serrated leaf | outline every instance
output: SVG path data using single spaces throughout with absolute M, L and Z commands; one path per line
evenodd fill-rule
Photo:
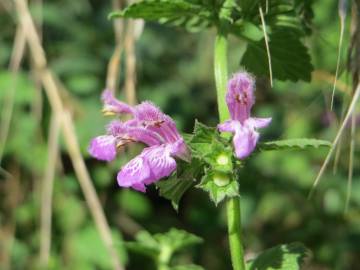
M 128 242 L 125 243 L 125 247 L 129 249 L 131 251 L 152 258 L 156 258 L 160 253 L 160 249 L 159 244 L 157 241 L 149 232 L 145 231 L 141 231 L 139 232 L 138 232 L 135 238 L 136 241 Z
M 233 179 L 231 175 L 212 171 L 207 171 L 201 181 L 199 185 L 195 186 L 209 193 L 210 199 L 217 205 L 226 198 L 230 198 L 234 197 L 239 196 L 239 185 L 237 181 Z
M 294 31 L 298 34 L 303 35 L 308 32 L 309 21 L 308 14 L 308 9 L 305 17 L 303 6 L 299 2 L 298 0 L 279 0 L 275 1 L 261 0 L 246 0 L 244 1 L 240 1 L 239 5 L 241 9 L 241 13 L 236 15 L 242 18 L 251 22 L 257 25 L 261 25 L 261 20 L 259 14 L 259 6 L 261 6 L 265 14 L 265 22 L 267 27 L 273 31 L 280 27 L 285 27 L 292 31 Z M 310 5 L 312 4 L 306 4 L 307 9 Z
M 259 255 L 253 260 L 247 263 L 246 268 L 248 270 L 300 270 L 301 266 L 310 255 L 309 251 L 303 244 L 299 243 L 292 243 L 290 244 L 280 245 L 269 249 L 265 251 Z
M 157 181 L 156 185 L 159 189 L 159 195 L 171 201 L 173 206 L 176 211 L 178 211 L 179 202 L 186 191 L 194 185 L 197 178 L 199 174 L 203 169 L 201 162 L 199 159 L 193 157 L 190 163 L 179 160 L 177 163 L 177 169 L 176 173 L 171 176 L 166 180 Z
M 216 133 L 216 128 L 212 127 L 209 127 L 197 121 L 195 123 L 194 129 L 194 133 L 189 143 L 191 148 L 197 155 L 202 156 L 212 152 L 212 143 L 215 137 Z
M 158 242 L 160 246 L 169 248 L 174 252 L 178 251 L 186 247 L 193 245 L 202 243 L 203 241 L 201 238 L 193 234 L 187 232 L 183 230 L 173 228 L 171 229 L 167 233 L 161 234 L 155 234 L 154 237 Z
M 263 150 L 267 151 L 272 150 L 288 150 L 303 149 L 313 147 L 313 148 L 326 147 L 331 147 L 331 142 L 324 140 L 313 139 L 303 138 L 299 138 L 297 139 L 293 139 L 274 141 L 266 142 L 259 144 L 259 148 L 261 151 Z
M 285 81 L 286 80 L 297 81 L 299 80 L 310 81 L 313 68 L 310 56 L 307 49 L 300 40 L 298 36 L 291 32 L 283 30 L 272 33 L 269 37 L 270 41 L 269 43 L 272 69 L 274 78 Z M 249 42 L 247 49 L 240 63 L 249 71 L 257 75 L 264 76 L 268 76 L 269 72 L 268 61 L 264 39 L 256 42 Z
M 198 3 L 198 1 L 174 0 L 145 0 L 130 5 L 126 8 L 124 10 L 112 12 L 109 16 L 111 18 L 121 17 L 128 18 L 141 18 L 150 21 L 157 21 L 162 24 L 173 26 L 182 27 L 191 32 L 197 32 L 212 25 L 214 18 L 208 4 L 204 3 Z
M 129 18 L 151 20 L 170 19 L 179 18 L 185 16 L 198 15 L 201 10 L 202 10 L 201 6 L 195 5 L 185 1 L 179 0 L 145 0 L 130 5 L 123 10 L 110 13 L 109 18 L 115 18 L 120 17 Z
M 146 231 L 140 231 L 136 236 L 136 241 L 128 242 L 126 243 L 126 247 L 130 250 L 143 255 L 147 256 L 151 258 L 158 264 L 162 259 L 163 254 L 167 254 L 166 264 L 171 260 L 172 255 L 176 252 L 189 246 L 202 243 L 203 241 L 200 237 L 182 230 L 171 228 L 168 232 L 164 233 L 160 233 L 153 235 Z
M 173 206 L 176 211 L 178 211 L 178 208 L 180 200 L 184 194 L 190 187 L 194 185 L 194 180 L 190 179 L 177 178 L 177 176 L 173 176 L 169 178 L 170 179 L 160 181 L 156 183 L 156 185 L 159 189 L 159 195 L 169 200 L 171 200 Z

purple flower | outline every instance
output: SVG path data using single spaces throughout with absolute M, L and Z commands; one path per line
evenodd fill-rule
M 176 128 L 175 122 L 171 118 L 150 102 L 145 102 L 133 107 L 117 100 L 109 90 L 105 90 L 102 96 L 105 114 L 130 114 L 133 118 L 124 122 L 119 120 L 115 120 L 110 123 L 107 128 L 107 134 L 94 138 L 91 142 L 88 150 L 91 155 L 99 160 L 110 161 L 116 158 L 117 149 L 131 142 L 140 142 L 148 146 L 141 153 L 126 164 L 119 172 L 117 176 L 118 184 L 123 187 L 129 187 L 142 192 L 146 191 L 145 185 L 150 184 L 170 175 L 176 168 L 176 163 L 175 158 L 180 158 L 187 161 L 190 161 L 190 153 L 183 139 Z
M 255 102 L 254 92 L 255 82 L 253 77 L 249 74 L 245 72 L 239 72 L 230 79 L 228 83 L 228 90 L 226 96 L 226 100 L 231 117 L 231 120 L 228 120 L 218 125 L 218 130 L 222 132 L 229 132 L 234 133 L 233 142 L 235 149 L 236 158 L 242 159 L 250 155 L 255 149 L 259 137 L 258 128 L 263 128 L 269 125 L 271 121 L 271 118 L 255 118 L 250 116 L 251 109 Z

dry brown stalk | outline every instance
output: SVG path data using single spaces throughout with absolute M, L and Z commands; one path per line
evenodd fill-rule
M 125 90 L 125 94 L 127 103 L 131 105 L 136 105 L 136 89 L 135 91 L 136 83 L 136 66 L 135 43 L 135 39 L 134 32 L 135 22 L 131 19 L 127 24 L 126 34 L 124 42 L 126 57 L 126 67 Z
M 41 209 L 40 232 L 40 262 L 45 268 L 48 264 L 50 255 L 51 243 L 51 232 L 52 206 L 53 188 L 56 171 L 57 157 L 58 159 L 59 146 L 60 122 L 59 115 L 53 113 L 51 120 L 49 130 L 47 165 L 45 169 L 44 176 L 42 180 L 41 199 Z
M 56 114 L 61 118 L 61 126 L 66 145 L 76 174 L 90 211 L 93 217 L 95 224 L 112 260 L 114 269 L 119 270 L 124 269 L 121 264 L 120 260 L 113 243 L 111 232 L 101 205 L 93 185 L 80 151 L 72 119 L 69 111 L 65 109 L 59 93 L 58 85 L 50 69 L 48 69 L 44 50 L 43 49 L 32 18 L 26 2 L 22 0 L 14 0 L 20 24 L 23 27 L 33 60 L 41 78 L 41 81 L 53 111 Z

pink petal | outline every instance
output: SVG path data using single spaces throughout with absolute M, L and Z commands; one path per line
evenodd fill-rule
M 252 117 L 254 118 L 249 118 L 246 122 L 255 128 L 264 128 L 268 126 L 271 122 L 272 120 L 271 116 L 270 118 L 260 118 Z
M 250 117 L 250 111 L 255 102 L 254 92 L 255 82 L 254 78 L 248 73 L 244 72 L 240 72 L 233 75 L 233 77 L 229 80 L 228 85 L 228 90 L 226 96 L 226 100 L 231 117 L 233 120 L 237 120 L 241 122 L 245 121 L 246 119 Z
M 106 113 L 129 114 L 133 114 L 134 110 L 132 107 L 125 103 L 120 101 L 114 97 L 113 92 L 110 90 L 106 89 L 102 94 L 102 100 L 104 104 L 104 109 L 102 110 Z
M 174 171 L 176 170 L 176 161 L 170 156 L 170 152 L 169 145 L 163 145 L 159 146 L 155 146 L 148 148 L 144 149 L 141 155 L 146 159 L 151 171 L 151 177 L 145 180 L 145 184 L 150 184 L 170 175 Z
M 248 156 L 253 152 L 256 146 L 259 137 L 259 133 L 252 129 L 250 129 L 246 127 L 242 127 L 242 128 L 237 130 L 233 138 L 233 142 L 235 150 L 235 154 L 237 158 L 242 159 L 246 158 Z
M 132 185 L 131 188 L 138 191 L 145 193 L 146 192 L 146 188 L 144 184 L 142 183 L 136 183 Z
M 128 127 L 127 130 L 127 135 L 134 139 L 135 140 L 143 143 L 149 146 L 158 145 L 162 144 L 164 142 L 163 138 L 156 133 L 141 126 L 142 127 Z
M 136 106 L 135 109 L 134 115 L 136 119 L 138 119 L 140 121 L 159 121 L 163 120 L 164 113 L 155 105 L 152 103 L 148 101 L 145 101 Z
M 191 153 L 189 149 L 182 138 L 171 144 L 170 145 L 170 151 L 171 155 L 181 159 L 185 161 L 190 162 L 191 160 Z
M 154 132 L 161 136 L 165 142 L 172 143 L 181 138 L 179 133 L 176 128 L 176 125 L 172 118 L 165 114 L 156 106 L 152 103 L 147 101 L 143 102 L 135 107 L 135 114 L 134 116 L 145 128 Z
M 109 161 L 113 160 L 116 156 L 116 146 L 115 141 L 116 143 L 116 139 L 114 136 L 108 135 L 102 135 L 104 136 L 99 136 L 95 138 L 92 140 L 88 149 L 89 153 L 94 157 L 100 160 Z
M 139 155 L 127 163 L 120 171 L 117 176 L 117 179 L 119 186 L 126 187 L 133 187 L 137 190 L 141 190 L 141 191 L 145 189 L 145 186 L 143 189 L 142 187 L 144 184 L 145 180 L 147 180 L 150 176 L 150 169 L 147 163 L 144 158 L 140 155 Z
M 235 132 L 235 130 L 240 128 L 240 122 L 235 120 L 228 120 L 223 123 L 217 125 L 218 130 L 221 132 Z

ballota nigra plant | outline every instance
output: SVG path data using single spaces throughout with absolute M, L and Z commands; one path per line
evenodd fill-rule
M 310 33 L 311 8 L 307 1 L 290 1 L 240 0 L 146 0 L 132 4 L 123 10 L 111 13 L 109 17 L 139 18 L 185 28 L 193 32 L 215 27 L 217 32 L 214 53 L 214 66 L 219 115 L 219 123 L 217 127 L 210 127 L 196 121 L 193 134 L 180 134 L 176 127 L 174 120 L 149 101 L 143 102 L 135 106 L 130 106 L 116 99 L 109 90 L 105 90 L 102 97 L 105 115 L 130 115 L 127 121 L 114 120 L 107 126 L 106 133 L 93 139 L 89 147 L 90 154 L 97 159 L 108 161 L 115 159 L 118 149 L 129 143 L 138 142 L 146 145 L 142 152 L 121 168 L 117 176 L 119 186 L 146 193 L 146 186 L 155 183 L 160 195 L 170 200 L 176 210 L 183 194 L 192 187 L 199 188 L 209 193 L 209 197 L 216 205 L 223 201 L 227 204 L 228 234 L 232 265 L 234 270 L 254 269 L 299 269 L 310 252 L 300 243 L 283 244 L 265 251 L 250 261 L 245 261 L 242 243 L 240 205 L 239 172 L 246 164 L 247 159 L 262 151 L 312 147 L 329 146 L 330 142 L 313 139 L 299 139 L 265 142 L 259 143 L 259 129 L 267 127 L 272 119 L 251 117 L 251 110 L 255 102 L 255 76 L 243 71 L 236 73 L 228 80 L 227 61 L 227 41 L 230 34 L 235 35 L 248 45 L 241 62 L 245 69 L 256 75 L 266 75 L 270 67 L 272 77 L 282 80 L 309 80 L 312 68 L 307 50 L 300 38 Z M 136 241 L 128 243 L 127 247 L 135 251 L 147 250 L 146 254 L 153 258 L 159 270 L 172 269 L 203 269 L 197 265 L 177 266 L 171 265 L 171 257 L 174 252 L 188 245 L 201 242 L 199 238 L 183 231 L 173 229 L 165 234 L 151 235 L 144 231 L 138 235 Z M 268 35 L 269 47 L 278 46 L 271 56 L 278 61 L 268 64 L 265 42 Z M 279 54 L 282 50 L 288 51 L 286 56 Z M 264 19 L 269 23 L 264 30 Z M 301 59 L 300 64 L 296 66 L 296 59 Z M 290 57 L 293 64 L 287 66 Z M 284 37 L 289 42 L 280 42 Z M 267 10 L 264 17 L 262 9 Z

